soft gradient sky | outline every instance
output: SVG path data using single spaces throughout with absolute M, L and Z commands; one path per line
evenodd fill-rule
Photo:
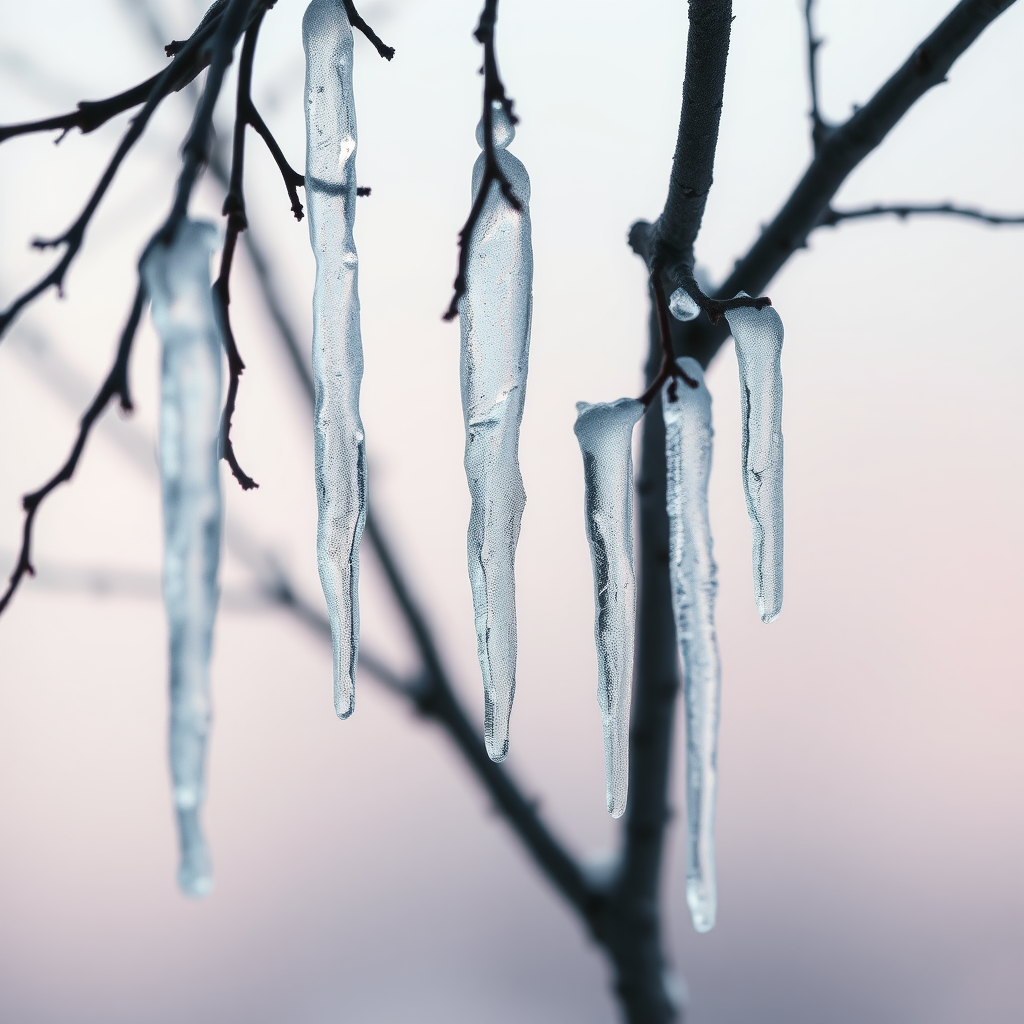
M 1022 478 L 1020 295 L 1024 232 L 925 219 L 856 224 L 816 234 L 768 289 L 786 324 L 787 587 L 783 617 L 764 628 L 754 610 L 740 473 L 737 374 L 730 346 L 709 370 L 717 433 L 711 504 L 721 583 L 719 625 L 724 664 L 719 821 L 720 922 L 708 936 L 693 933 L 685 906 L 683 846 L 677 829 L 667 854 L 667 946 L 690 991 L 691 1024 L 1011 1024 L 1024 1016 L 1019 980 L 1024 952 Z M 161 532 L 153 450 L 158 349 L 147 324 L 132 369 L 138 412 L 130 423 L 112 413 L 93 439 L 74 484 L 53 497 L 37 521 L 39 572 L 0 622 L 0 1019 L 6 1024 L 383 1024 L 612 1022 L 616 1016 L 601 958 L 531 864 L 441 735 L 363 677 L 353 720 L 333 718 L 328 649 L 285 615 L 244 602 L 247 571 L 229 552 L 213 669 L 215 711 L 206 820 L 217 875 L 214 895 L 198 904 L 179 895 L 166 763 L 165 624 L 156 596 Z M 537 277 L 531 373 L 521 451 L 528 502 L 519 553 L 520 672 L 509 765 L 571 848 L 596 861 L 614 842 L 616 827 L 606 815 L 579 452 L 571 429 L 575 402 L 638 393 L 646 318 L 643 268 L 623 242 L 630 223 L 661 209 L 674 140 L 686 38 L 683 2 L 502 0 L 498 58 L 522 121 L 513 149 L 532 174 Z M 468 510 L 458 389 L 458 328 L 440 323 L 455 268 L 454 235 L 466 215 L 479 97 L 476 0 L 385 0 L 362 11 L 399 54 L 389 66 L 357 39 L 360 181 L 374 188 L 357 221 L 366 366 L 363 404 L 375 501 L 411 571 L 473 714 L 482 715 L 464 547 Z M 131 297 L 137 252 L 166 211 L 189 107 L 179 96 L 160 113 L 99 213 L 61 301 L 48 294 L 0 346 L 0 571 L 6 574 L 20 536 L 19 499 L 64 459 L 78 414 L 107 368 Z M 1024 209 L 1024 10 L 1017 6 L 995 24 L 843 187 L 841 203 L 952 199 L 1010 211 Z M 778 207 L 809 158 L 802 26 L 797 0 L 738 0 L 715 184 L 697 251 L 713 277 L 722 275 Z M 236 450 L 262 487 L 246 495 L 226 480 L 230 543 L 256 536 L 317 600 L 310 420 L 242 258 L 232 310 L 247 369 L 235 421 Z M 0 2 L 0 122 L 43 116 L 124 88 L 162 66 L 134 2 Z M 124 126 L 124 118 L 88 137 L 15 139 L 0 148 L 0 300 L 37 278 L 54 258 L 27 249 L 31 237 L 58 233 L 74 218 Z M 868 97 L 952 5 L 952 0 L 822 0 L 824 114 L 837 119 Z M 248 190 L 253 228 L 270 251 L 291 315 L 308 336 L 313 260 L 269 158 L 250 134 Z M 301 2 L 282 0 L 267 18 L 257 62 L 257 102 L 295 165 L 303 163 Z M 363 587 L 365 641 L 400 665 L 410 657 L 369 559 Z M 187 35 L 199 9 L 188 0 L 157 2 L 168 38 Z M 75 585 L 93 569 L 120 571 L 121 588 L 103 597 Z M 221 199 L 212 185 L 197 194 L 193 212 L 215 216 Z

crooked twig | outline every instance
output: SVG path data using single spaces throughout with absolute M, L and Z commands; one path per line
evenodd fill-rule
M 833 226 L 844 221 L 890 215 L 903 219 L 918 215 L 947 215 L 980 221 L 992 225 L 1024 225 L 1024 215 L 1015 214 L 1011 215 L 990 213 L 973 207 L 960 206 L 949 203 L 940 204 L 908 204 L 876 205 L 843 210 L 837 210 L 831 207 L 827 208 L 820 222 L 820 226 Z
M 811 104 L 810 116 L 812 129 L 812 142 L 816 154 L 832 128 L 821 117 L 820 110 L 818 80 L 818 53 L 825 40 L 815 35 L 813 23 L 813 14 L 814 0 L 806 0 L 804 9 L 808 55 L 808 75 Z
M 298 197 L 297 188 L 304 187 L 304 176 L 293 169 L 287 160 L 275 138 L 252 102 L 250 93 L 247 89 L 243 111 L 241 95 L 239 99 L 239 109 L 237 118 L 252 126 L 265 143 L 280 171 L 290 200 L 292 212 L 297 222 L 303 220 L 303 207 Z
M 442 318 L 449 322 L 459 314 L 458 305 L 467 288 L 469 244 L 493 184 L 497 183 L 507 202 L 517 211 L 522 208 L 497 160 L 493 137 L 493 119 L 495 106 L 500 106 L 513 125 L 519 122 L 513 111 L 513 101 L 507 97 L 497 67 L 494 42 L 498 0 L 486 0 L 474 36 L 483 46 L 484 55 L 482 73 L 484 77 L 483 110 L 482 114 L 485 162 L 483 175 L 468 218 L 458 235 L 459 251 L 458 270 L 449 307 Z
M 657 321 L 661 360 L 658 372 L 638 400 L 648 409 L 666 382 L 675 377 L 681 378 L 688 387 L 695 389 L 699 387 L 699 383 L 688 375 L 678 366 L 673 349 L 668 311 L 663 287 L 659 275 L 652 274 L 650 280 L 652 305 Z
M 31 558 L 32 533 L 36 515 L 42 503 L 55 488 L 71 479 L 79 462 L 92 427 L 111 400 L 116 396 L 124 413 L 132 410 L 128 376 L 128 366 L 131 350 L 145 303 L 145 294 L 140 281 L 129 317 L 122 333 L 114 363 L 107 377 L 81 420 L 77 439 L 67 459 L 59 471 L 39 489 L 24 496 L 22 502 L 25 513 L 22 541 L 19 557 L 0 602 L 0 615 L 5 610 L 24 576 L 34 574 Z
M 395 54 L 395 49 L 385 44 L 359 14 L 352 0 L 343 0 L 347 15 L 352 26 L 360 31 L 374 46 L 381 57 L 391 62 Z

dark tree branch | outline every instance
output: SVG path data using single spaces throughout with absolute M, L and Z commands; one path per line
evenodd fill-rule
M 93 401 L 81 419 L 78 436 L 69 456 L 59 471 L 39 489 L 24 496 L 22 503 L 25 511 L 22 542 L 19 557 L 11 576 L 6 590 L 0 599 L 0 615 L 5 610 L 24 576 L 34 574 L 31 558 L 32 532 L 36 515 L 42 503 L 55 488 L 71 479 L 83 452 L 92 427 L 112 399 L 117 397 L 123 412 L 130 412 L 132 408 L 128 377 L 129 358 L 145 302 L 145 294 L 140 281 L 128 320 L 122 334 L 113 366 Z
M 297 193 L 297 187 L 304 187 L 304 176 L 293 169 L 288 162 L 275 138 L 252 102 L 251 96 L 247 95 L 244 116 L 240 106 L 238 116 L 254 128 L 263 140 L 276 163 L 282 176 L 291 204 L 291 208 L 296 221 L 303 220 L 303 208 Z
M 972 207 L 959 206 L 949 203 L 941 204 L 908 204 L 878 205 L 842 210 L 838 210 L 828 207 L 820 222 L 820 226 L 833 226 L 844 221 L 888 215 L 893 215 L 901 219 L 918 215 L 947 215 L 980 221 L 990 225 L 1024 225 L 1024 215 L 1008 215 L 991 213 Z
M 391 62 L 395 54 L 395 49 L 385 44 L 359 14 L 352 0 L 343 0 L 347 15 L 352 26 L 360 31 L 374 46 L 381 57 Z
M 497 67 L 494 42 L 498 0 L 486 0 L 474 36 L 483 47 L 484 53 L 482 72 L 484 77 L 483 108 L 482 112 L 485 165 L 481 182 L 467 221 L 459 233 L 459 262 L 451 302 L 443 317 L 448 322 L 458 315 L 458 305 L 467 288 L 468 250 L 473 233 L 493 185 L 497 183 L 504 197 L 515 210 L 520 210 L 521 206 L 496 158 L 493 136 L 493 119 L 495 106 L 501 106 L 512 125 L 519 122 L 513 111 L 513 101 L 507 97 Z
M 805 0 L 805 18 L 808 49 L 808 74 L 811 103 L 810 117 L 812 128 L 812 141 L 815 154 L 819 151 L 824 140 L 832 129 L 821 117 L 820 110 L 818 80 L 818 53 L 825 40 L 815 36 L 813 24 L 813 14 L 814 0 Z

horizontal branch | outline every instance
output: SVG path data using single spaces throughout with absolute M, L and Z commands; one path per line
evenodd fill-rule
M 972 207 L 960 206 L 949 203 L 940 204 L 905 204 L 877 205 L 841 210 L 829 207 L 820 221 L 820 226 L 833 226 L 844 221 L 890 215 L 903 219 L 918 215 L 947 215 L 980 221 L 990 225 L 1024 225 L 1024 215 L 1020 214 L 1007 215 L 991 213 Z

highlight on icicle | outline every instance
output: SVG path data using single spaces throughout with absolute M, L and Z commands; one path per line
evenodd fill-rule
M 352 82 L 353 36 L 343 0 L 312 0 L 304 14 L 302 26 L 306 65 L 306 191 L 310 240 L 316 258 L 312 358 L 315 389 L 314 437 L 318 519 L 317 547 L 319 572 L 332 629 L 335 709 L 339 718 L 347 718 L 354 709 L 354 686 L 359 634 L 359 545 L 366 519 L 366 470 L 364 433 L 358 407 L 363 364 L 358 293 L 358 259 L 353 237 L 357 192 L 355 161 L 357 138 Z
M 219 478 L 222 341 L 211 294 L 210 257 L 218 245 L 218 230 L 210 223 L 184 220 L 168 246 L 154 241 L 142 261 L 141 270 L 162 350 L 161 367 L 160 460 L 165 538 L 164 595 L 169 627 L 170 697 L 170 760 L 181 853 L 178 881 L 185 894 L 204 897 L 212 888 L 211 860 L 199 823 L 199 809 L 205 798 L 204 765 L 210 718 L 209 665 L 218 594 L 217 578 L 222 528 L 222 509 Z
M 635 577 L 632 534 L 633 492 L 632 432 L 644 412 L 644 406 L 636 400 L 624 398 L 611 403 L 577 403 L 578 417 L 574 427 L 584 462 L 584 511 L 594 579 L 595 611 L 595 636 L 598 666 L 598 702 L 602 713 L 608 812 L 618 818 L 625 811 L 628 788 L 628 738 L 635 627 Z
M 694 927 L 699 932 L 709 931 L 715 923 L 717 904 L 714 845 L 714 823 L 717 780 L 717 740 L 720 694 L 720 664 L 714 617 L 717 583 L 709 520 L 707 493 L 712 454 L 711 400 L 700 365 L 692 358 L 679 358 L 676 363 L 699 386 L 695 389 L 676 379 L 669 379 L 662 391 L 666 452 L 670 582 L 678 645 L 683 670 L 687 731 L 687 900 Z
M 781 318 L 773 305 L 758 310 L 750 307 L 729 310 L 725 314 L 734 338 L 740 378 L 743 480 L 752 533 L 752 552 L 755 596 L 760 617 L 767 624 L 780 614 L 783 600 L 784 515 L 781 352 L 784 334 Z
M 516 131 L 499 102 L 492 106 L 492 133 L 497 161 L 522 209 L 517 211 L 504 196 L 497 181 L 492 184 L 468 243 L 467 289 L 459 303 L 461 338 L 460 377 L 466 436 L 464 461 L 472 502 L 467 542 L 469 572 L 485 701 L 485 742 L 489 757 L 498 762 L 508 754 L 509 722 L 514 695 L 517 645 L 514 560 L 526 498 L 518 461 L 518 442 L 526 389 L 532 307 L 533 262 L 529 211 L 530 181 L 524 165 L 506 150 Z M 484 176 L 486 156 L 480 153 L 473 170 L 473 197 L 475 201 Z M 484 147 L 483 118 L 477 129 L 477 144 Z

